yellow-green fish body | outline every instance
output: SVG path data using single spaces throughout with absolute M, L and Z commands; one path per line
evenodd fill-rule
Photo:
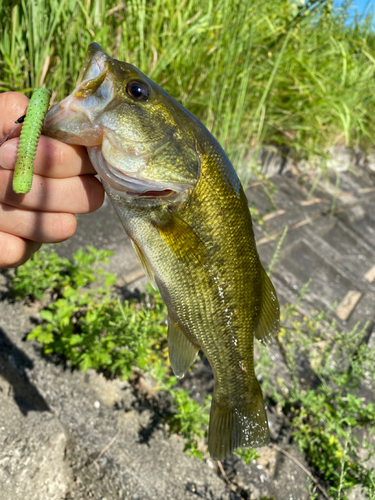
M 167 306 L 169 318 L 168 341 L 171 365 L 176 375 L 182 377 L 195 358 L 198 350 L 202 349 L 211 365 L 215 379 L 209 427 L 209 452 L 214 459 L 221 459 L 240 446 L 258 447 L 266 444 L 269 438 L 268 425 L 260 388 L 254 374 L 253 355 L 253 336 L 265 342 L 278 330 L 279 309 L 275 291 L 260 262 L 255 245 L 251 219 L 245 194 L 232 166 L 219 144 L 201 123 L 184 108 L 133 66 L 112 59 L 95 44 L 91 43 L 76 89 L 47 115 L 44 133 L 70 143 L 86 145 L 93 163 L 132 243 L 138 257 L 152 283 L 157 285 Z

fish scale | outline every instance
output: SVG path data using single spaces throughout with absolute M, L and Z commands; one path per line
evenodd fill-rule
M 254 372 L 253 357 L 253 337 L 265 342 L 278 330 L 279 309 L 275 291 L 260 262 L 255 244 L 251 218 L 246 197 L 234 169 L 219 144 L 202 124 L 162 89 L 131 65 L 112 59 L 96 44 L 91 43 L 75 91 L 49 112 L 46 118 L 44 133 L 69 143 L 86 145 L 91 160 L 150 280 L 157 285 L 167 306 L 169 319 L 168 342 L 171 365 L 176 375 L 181 378 L 193 362 L 199 349 L 203 350 L 212 368 L 215 381 L 210 417 L 208 447 L 213 459 L 222 459 L 239 446 L 262 446 L 268 442 L 269 430 L 261 391 Z

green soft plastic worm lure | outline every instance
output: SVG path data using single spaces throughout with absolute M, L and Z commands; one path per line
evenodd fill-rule
M 16 194 L 25 194 L 30 191 L 32 183 L 34 166 L 34 160 L 38 143 L 42 128 L 44 118 L 47 112 L 51 95 L 51 90 L 43 88 L 35 89 L 30 100 L 25 119 L 21 131 L 17 157 L 13 180 L 13 189 Z

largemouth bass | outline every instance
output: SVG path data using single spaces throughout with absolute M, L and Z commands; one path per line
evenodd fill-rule
M 133 245 L 135 252 L 151 283 L 158 287 L 169 311 L 168 344 L 171 367 L 178 378 L 182 377 L 202 349 L 212 368 L 215 381 L 210 417 L 208 446 L 212 459 L 221 460 L 239 446 L 259 447 L 269 443 L 269 430 L 261 390 L 254 373 L 253 337 L 265 343 L 277 332 L 279 325 L 279 307 L 275 291 L 259 260 L 247 200 L 237 175 L 220 145 L 198 119 L 132 65 L 112 59 L 94 42 L 89 47 L 75 90 L 49 111 L 46 117 L 43 133 L 67 143 L 86 146 L 91 160 Z

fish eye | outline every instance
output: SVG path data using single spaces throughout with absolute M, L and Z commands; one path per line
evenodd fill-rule
M 129 96 L 136 100 L 143 101 L 147 100 L 150 92 L 148 86 L 146 86 L 143 82 L 137 81 L 132 81 L 127 84 L 126 91 L 127 92 Z

